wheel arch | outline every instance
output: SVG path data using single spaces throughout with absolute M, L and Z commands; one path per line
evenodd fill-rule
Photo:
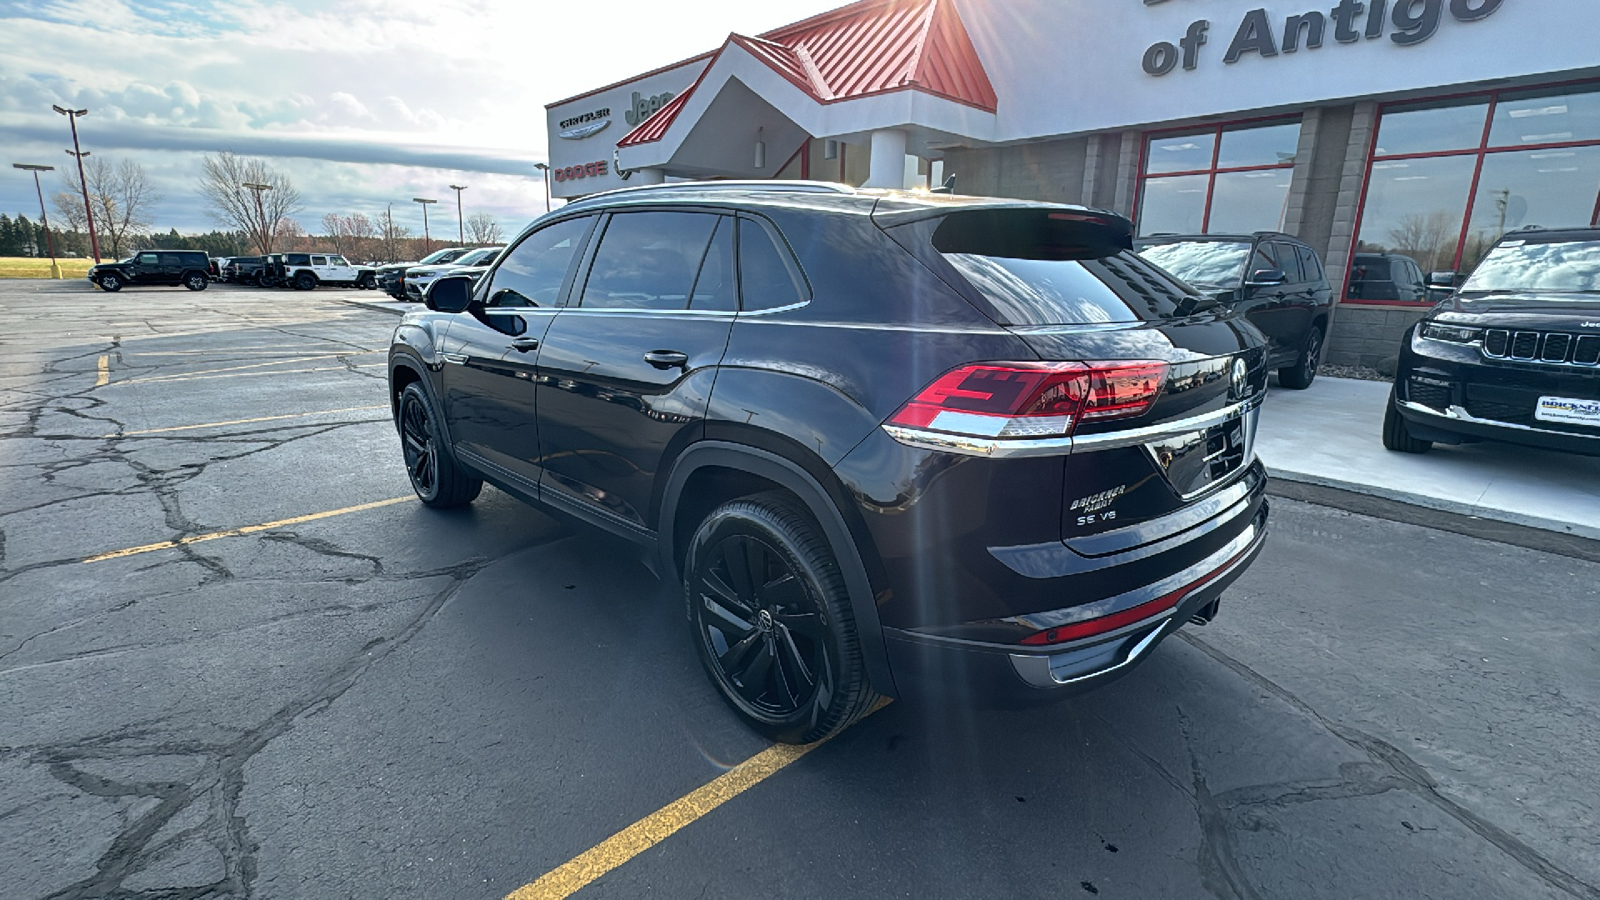
M 704 507 L 705 514 L 724 501 L 775 487 L 793 495 L 804 506 L 827 539 L 844 578 L 868 676 L 875 692 L 888 696 L 898 696 L 891 673 L 868 566 L 875 556 L 863 525 L 854 529 L 847 520 L 848 496 L 831 471 L 821 480 L 797 461 L 769 449 L 721 440 L 707 440 L 691 445 L 678 457 L 664 483 L 657 532 L 658 565 L 664 581 L 674 585 L 681 581 L 680 554 L 697 521 L 691 522 L 692 513 Z M 707 491 L 702 489 L 714 485 L 725 490 Z

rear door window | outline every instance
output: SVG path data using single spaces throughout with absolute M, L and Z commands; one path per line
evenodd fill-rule
M 1298 246 L 1296 248 L 1299 256 L 1305 280 L 1314 282 L 1323 280 L 1324 272 L 1320 261 L 1310 247 Z
M 742 217 L 738 220 L 739 238 L 738 265 L 741 308 L 746 311 L 772 309 L 794 305 L 806 301 L 803 278 L 784 242 L 771 227 L 757 220 Z
M 1128 250 L 1105 258 L 1086 260 L 1043 260 L 948 252 L 943 256 L 992 304 L 1001 324 L 1018 326 L 1141 322 L 1172 316 L 1179 304 L 1191 295 L 1188 289 L 1132 252 Z
M 578 306 L 588 309 L 688 310 L 696 278 L 721 217 L 710 213 L 651 211 L 613 214 L 608 223 L 593 258 Z
M 729 312 L 735 311 L 738 307 L 734 252 L 734 219 L 727 217 L 721 217 L 699 269 L 693 289 L 689 308 L 695 310 Z
M 552 224 L 529 235 L 512 249 L 494 272 L 488 295 L 488 305 L 499 307 L 545 307 L 557 304 L 575 254 L 593 223 L 594 216 L 569 219 Z

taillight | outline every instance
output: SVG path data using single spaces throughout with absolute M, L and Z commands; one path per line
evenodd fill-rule
M 963 366 L 936 379 L 892 416 L 889 424 L 974 437 L 1021 438 L 1070 435 L 1078 423 L 1136 417 L 1148 411 L 1162 392 L 1168 369 L 1165 363 L 1146 361 L 1123 362 L 1044 362 L 988 363 Z

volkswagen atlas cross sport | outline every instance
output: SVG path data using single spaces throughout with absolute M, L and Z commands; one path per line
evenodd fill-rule
M 1488 439 L 1600 456 L 1600 228 L 1560 230 L 1527 229 L 1502 236 L 1460 289 L 1405 334 L 1383 430 L 1383 444 L 1392 451 L 1426 453 L 1434 443 L 1460 444 Z
M 845 727 L 883 695 L 960 692 L 975 701 L 1057 696 L 1098 685 L 1132 668 L 1178 627 L 1215 616 L 1221 593 L 1260 553 L 1266 527 L 1265 475 L 1252 446 L 1267 377 L 1266 338 L 1250 323 L 1134 255 L 1128 219 L 1074 206 L 887 192 L 796 183 L 667 185 L 602 194 L 572 203 L 528 226 L 483 278 L 443 277 L 396 331 L 388 360 L 393 407 L 412 486 L 429 507 L 469 504 L 484 483 L 636 541 L 666 583 L 682 594 L 692 639 L 716 689 L 753 728 L 778 741 L 811 742 Z

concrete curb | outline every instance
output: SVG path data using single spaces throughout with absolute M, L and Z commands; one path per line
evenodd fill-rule
M 404 315 L 413 308 L 421 308 L 420 304 L 403 304 L 399 301 L 390 300 L 386 301 L 359 299 L 354 299 L 347 297 L 340 297 L 340 301 L 347 304 L 400 316 Z
M 1549 518 L 1528 515 L 1507 510 L 1462 503 L 1386 487 L 1273 468 L 1268 467 L 1271 479 L 1298 483 L 1369 496 L 1422 509 L 1443 512 L 1474 519 L 1498 522 L 1596 541 L 1600 541 L 1600 528 Z

